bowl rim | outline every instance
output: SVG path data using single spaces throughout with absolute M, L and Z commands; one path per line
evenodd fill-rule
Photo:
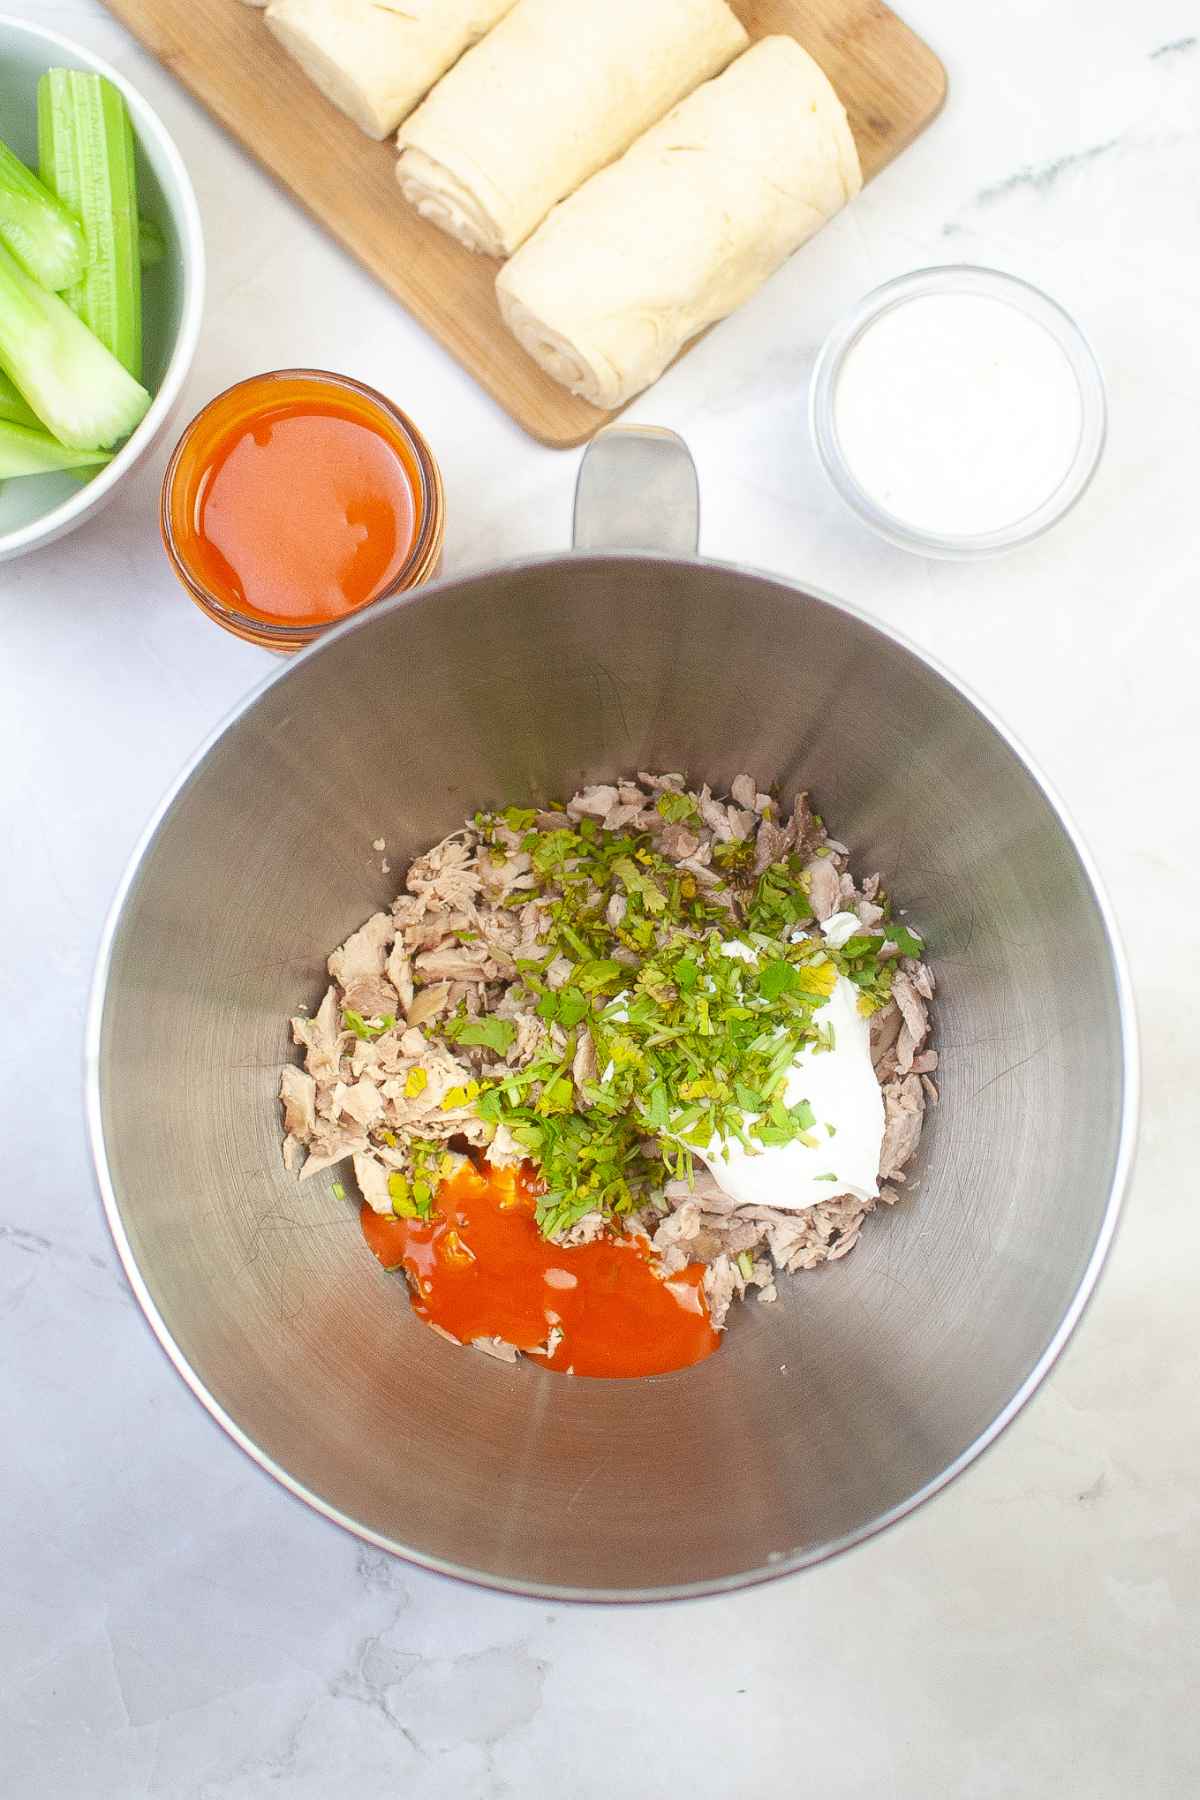
M 146 414 L 109 464 L 82 488 L 39 517 L 0 536 L 0 561 L 46 545 L 66 532 L 99 505 L 153 441 L 175 403 L 193 361 L 199 338 L 206 283 L 206 265 L 201 220 L 194 189 L 181 153 L 156 111 L 124 75 L 90 49 L 61 33 L 6 13 L 0 13 L 0 33 L 11 29 L 52 50 L 61 50 L 113 83 L 126 99 L 136 137 L 143 145 L 151 141 L 176 183 L 176 194 L 168 196 L 168 205 L 179 231 L 183 288 L 180 322 L 162 380 Z
M 695 555 L 684 557 L 639 550 L 542 554 L 468 571 L 382 601 L 352 616 L 257 682 L 208 733 L 171 784 L 137 840 L 115 894 L 102 933 L 85 1016 L 84 1045 L 85 1106 L 90 1149 L 103 1207 L 121 1264 L 151 1330 L 183 1381 L 240 1449 L 297 1498 L 362 1541 L 414 1565 L 494 1591 L 548 1601 L 622 1605 L 701 1598 L 742 1591 L 822 1563 L 876 1536 L 945 1489 L 999 1438 L 1043 1382 L 1072 1337 L 1091 1300 L 1114 1239 L 1135 1156 L 1140 1108 L 1140 1055 L 1135 999 L 1126 955 L 1112 905 L 1092 855 L 1056 789 L 1023 744 L 987 702 L 937 658 L 894 627 L 823 588 L 747 564 Z M 175 1341 L 142 1276 L 125 1229 L 106 1151 L 100 1092 L 101 1033 L 114 945 L 126 904 L 163 821 L 216 744 L 274 686 L 348 634 L 366 629 L 402 608 L 445 604 L 460 587 L 501 576 L 519 576 L 550 565 L 588 563 L 710 567 L 809 598 L 877 632 L 939 677 L 989 725 L 1033 780 L 1070 843 L 1095 901 L 1106 943 L 1117 1006 L 1121 1084 L 1119 1129 L 1111 1179 L 1096 1239 L 1069 1305 L 1029 1373 L 989 1425 L 939 1474 L 882 1514 L 844 1534 L 796 1553 L 775 1553 L 764 1565 L 725 1576 L 648 1588 L 600 1589 L 503 1577 L 413 1549 L 372 1530 L 314 1492 L 268 1455 L 212 1396 Z

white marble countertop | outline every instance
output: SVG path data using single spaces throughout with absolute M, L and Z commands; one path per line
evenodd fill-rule
M 1140 1164 L 1121 1236 L 1094 1307 L 1046 1389 L 983 1462 L 916 1516 L 835 1564 L 737 1597 L 638 1611 L 566 1609 L 474 1591 L 388 1560 L 295 1503 L 242 1456 L 187 1394 L 143 1323 L 115 1262 L 91 1178 L 76 1080 L 85 991 L 104 910 L 145 816 L 189 750 L 269 664 L 204 621 L 173 584 L 153 524 L 164 446 L 104 516 L 57 546 L 0 569 L 0 764 L 3 768 L 4 1141 L 18 1148 L 0 1204 L 0 1618 L 0 1787 L 9 1800 L 498 1799 L 555 1793 L 572 1800 L 798 1794 L 833 1800 L 1179 1797 L 1200 1782 L 1200 1441 L 1195 1430 L 1198 1221 L 1193 1143 L 1200 1115 L 1185 1003 L 1200 994 L 1200 960 L 1179 899 L 1200 876 L 1194 780 L 1197 759 L 1196 444 L 1200 49 L 1194 0 L 1017 0 L 1005 7 L 911 0 L 908 15 L 949 64 L 951 98 L 942 120 L 736 318 L 717 331 L 633 411 L 685 435 L 701 471 L 704 549 L 812 579 L 897 624 L 982 690 L 1040 757 L 1090 839 L 1127 931 L 1145 1034 L 1147 1093 Z M 975 567 L 921 562 L 868 536 L 822 484 L 806 435 L 805 386 L 814 351 L 836 315 L 876 282 L 927 262 L 964 259 L 998 265 L 1040 283 L 1080 317 L 1108 374 L 1110 445 L 1093 491 L 1059 530 L 1011 559 Z M 448 571 L 566 543 L 577 456 L 538 449 L 256 168 L 92 0 L 5 0 L 108 56 L 142 88 L 176 135 L 198 186 L 212 269 L 206 327 L 184 406 L 263 366 L 340 366 L 400 396 L 433 437 L 449 486 Z

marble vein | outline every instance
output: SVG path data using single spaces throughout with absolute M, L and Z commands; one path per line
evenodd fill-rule
M 1010 196 L 1019 190 L 1031 190 L 1040 194 L 1046 193 L 1068 172 L 1088 165 L 1116 150 L 1122 142 L 1121 137 L 1114 137 L 1076 151 L 1069 152 L 1037 164 L 1026 164 L 1010 175 L 979 190 L 974 197 L 972 205 L 986 207 Z

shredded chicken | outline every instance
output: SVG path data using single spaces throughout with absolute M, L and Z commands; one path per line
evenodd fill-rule
M 808 864 L 806 872 L 810 881 L 810 900 L 815 917 L 822 922 L 839 909 L 843 898 L 838 867 L 830 857 L 815 858 Z
M 280 1098 L 283 1106 L 285 1131 L 295 1140 L 303 1140 L 314 1131 L 316 1122 L 316 1083 L 311 1075 L 293 1066 L 289 1066 L 282 1072 L 280 1088 Z
M 910 976 L 902 970 L 894 976 L 892 992 L 903 1021 L 897 1041 L 897 1065 L 901 1074 L 906 1074 L 912 1069 L 915 1052 L 928 1035 L 928 1015 L 926 1007 Z
M 547 1049 L 562 1050 L 569 1042 L 562 1028 L 537 1016 L 517 975 L 518 962 L 543 963 L 539 978 L 554 992 L 572 978 L 573 964 L 538 940 L 548 917 L 522 831 L 502 827 L 491 846 L 469 825 L 416 858 L 390 911 L 376 913 L 328 958 L 329 985 L 315 1014 L 290 1021 L 305 1066 L 284 1068 L 280 1081 L 285 1165 L 303 1181 L 350 1157 L 361 1198 L 382 1215 L 393 1210 L 389 1177 L 406 1169 L 412 1144 L 468 1146 L 500 1168 L 519 1164 L 524 1152 L 508 1128 L 481 1119 L 471 1104 L 471 1084 L 493 1072 L 520 1070 Z M 648 1236 L 664 1273 L 701 1261 L 711 1318 L 721 1327 L 733 1302 L 753 1289 L 765 1304 L 777 1298 L 776 1274 L 809 1270 L 847 1255 L 876 1204 L 893 1205 L 919 1141 L 927 1105 L 937 1103 L 937 1052 L 928 1046 L 934 979 L 929 966 L 889 943 L 879 957 L 893 959 L 892 998 L 871 1018 L 871 1056 L 885 1101 L 878 1201 L 836 1195 L 799 1213 L 736 1205 L 701 1167 L 690 1183 L 672 1181 L 625 1225 Z M 683 775 L 639 773 L 637 778 L 587 785 L 565 805 L 534 814 L 537 831 L 571 830 L 582 820 L 608 831 L 647 831 L 657 852 L 737 917 L 735 901 L 721 872 L 731 849 L 756 876 L 787 857 L 798 858 L 813 915 L 822 922 L 843 909 L 855 913 L 864 932 L 887 932 L 878 874 L 855 884 L 845 846 L 830 837 L 803 792 L 783 815 L 774 799 L 741 773 L 724 802 L 706 785 L 687 802 Z M 510 1020 L 504 1047 L 443 1041 L 441 1022 L 457 1013 L 469 1020 Z M 586 1025 L 577 1035 L 570 1073 L 579 1109 L 589 1105 L 583 1086 L 605 1081 Z M 566 1245 L 590 1242 L 610 1228 L 601 1212 L 591 1212 L 560 1235 Z M 518 1355 L 511 1345 L 490 1337 L 474 1346 L 505 1362 Z M 625 920 L 627 901 L 614 893 L 605 916 L 615 932 Z M 636 964 L 633 953 L 617 948 L 616 959 Z
M 357 975 L 344 984 L 342 1003 L 343 1011 L 354 1011 L 365 1020 L 395 1015 L 400 1004 L 396 988 L 381 975 Z
M 393 933 L 388 915 L 382 912 L 375 915 L 346 941 L 329 959 L 328 967 L 331 977 L 345 988 L 357 977 L 382 975 L 385 964 L 385 946 L 392 941 Z
M 880 1178 L 895 1180 L 915 1152 L 921 1133 L 925 1108 L 925 1095 L 919 1077 L 910 1073 L 897 1078 L 884 1087 L 885 1111 L 885 1129 L 881 1153 Z

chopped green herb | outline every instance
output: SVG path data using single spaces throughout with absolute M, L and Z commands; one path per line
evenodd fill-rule
M 453 1111 L 468 1106 L 480 1093 L 480 1084 L 474 1081 L 449 1087 L 442 1096 L 440 1106 L 442 1111 Z
M 751 929 L 781 940 L 787 939 L 797 927 L 812 918 L 811 906 L 802 884 L 803 868 L 800 857 L 791 856 L 784 862 L 770 865 L 758 879 L 746 912 L 747 922 Z
M 498 1055 L 504 1055 L 515 1041 L 517 1030 L 514 1020 L 493 1016 L 476 1019 L 462 1018 L 449 1020 L 443 1028 L 442 1034 L 463 1045 L 486 1047 Z
M 760 993 L 768 1000 L 773 1000 L 783 993 L 796 988 L 799 984 L 799 972 L 784 960 L 768 962 L 759 972 L 758 985 Z
M 587 996 L 576 988 L 568 988 L 561 991 L 557 997 L 557 1012 L 553 1015 L 565 1029 L 570 1029 L 579 1023 L 591 1009 Z
M 842 947 L 843 955 L 849 960 L 870 954 L 875 955 L 884 946 L 884 937 L 880 935 L 856 935 L 847 940 Z
M 539 835 L 531 853 L 533 866 L 538 875 L 545 877 L 554 874 L 574 851 L 578 842 L 577 834 L 565 829 L 557 829 L 547 833 Z
M 655 804 L 658 812 L 666 822 L 675 823 L 698 817 L 698 808 L 691 796 L 687 794 L 668 791 L 661 794 Z
M 734 875 L 744 875 L 752 868 L 755 852 L 754 840 L 748 839 L 732 839 L 727 841 L 714 843 L 712 851 L 713 862 L 721 871 Z
M 613 871 L 621 881 L 630 897 L 635 897 L 640 900 L 647 913 L 658 914 L 665 912 L 667 904 L 666 898 L 650 876 L 638 869 L 629 857 L 619 857 L 612 865 Z
M 690 992 L 695 986 L 699 976 L 699 965 L 696 960 L 688 955 L 684 955 L 674 965 L 674 979 L 677 986 L 682 992 Z
M 362 1041 L 372 1042 L 396 1025 L 396 1018 L 394 1014 L 374 1017 L 368 1020 L 352 1009 L 344 1009 L 342 1016 L 344 1026 Z
M 394 1172 L 388 1176 L 387 1186 L 393 1213 L 399 1217 L 414 1218 L 418 1216 L 418 1210 L 410 1192 L 410 1184 L 404 1173 Z
M 796 987 L 801 993 L 823 999 L 831 996 L 836 985 L 838 971 L 835 963 L 830 961 L 801 967 L 796 970 Z
M 579 964 L 573 975 L 574 983 L 584 994 L 594 994 L 608 988 L 620 985 L 623 973 L 621 964 L 612 959 L 592 959 Z
M 672 1178 L 691 1178 L 694 1155 L 714 1144 L 754 1147 L 822 1143 L 809 1101 L 787 1102 L 787 1081 L 801 1051 L 831 1048 L 832 1032 L 820 1009 L 842 975 L 852 980 L 865 1016 L 890 996 L 894 964 L 878 956 L 903 928 L 862 931 L 840 948 L 829 947 L 813 926 L 805 862 L 795 853 L 755 877 L 753 840 L 714 845 L 715 887 L 681 870 L 657 850 L 651 832 L 606 830 L 591 819 L 537 828 L 538 811 L 517 807 L 476 818 L 480 839 L 503 859 L 515 833 L 533 869 L 534 885 L 508 897 L 515 906 L 540 903 L 536 951 L 525 935 L 514 977 L 546 1029 L 517 1066 L 496 1064 L 478 1079 L 452 1086 L 440 1099 L 442 1113 L 469 1109 L 490 1126 L 503 1126 L 536 1164 L 544 1190 L 537 1200 L 537 1223 L 546 1234 L 560 1233 L 592 1211 L 614 1220 L 641 1207 Z M 518 1038 L 515 1020 L 461 1014 L 426 1029 L 449 1042 L 506 1055 Z M 425 1217 L 447 1161 L 444 1145 L 408 1143 L 407 1185 L 392 1197 Z M 693 798 L 668 789 L 653 802 L 661 819 L 679 824 L 697 813 Z M 590 1035 L 596 1074 L 576 1080 L 572 1073 L 584 1032 Z M 425 1089 L 425 1071 L 413 1069 L 403 1090 L 410 1099 Z M 747 961 L 724 953 L 734 935 L 754 954 Z M 546 973 L 553 964 L 567 979 L 551 988 Z
M 885 928 L 887 940 L 895 944 L 904 956 L 919 958 L 924 954 L 924 945 L 919 937 L 903 926 L 890 921 Z

